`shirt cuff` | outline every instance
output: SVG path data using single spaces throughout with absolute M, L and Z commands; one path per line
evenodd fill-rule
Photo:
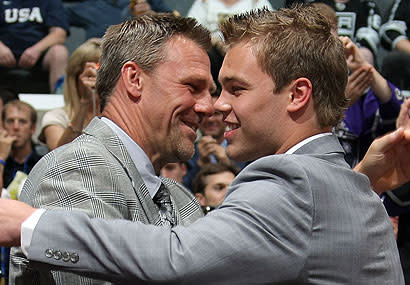
M 46 210 L 44 209 L 38 209 L 22 223 L 21 230 L 21 248 L 23 253 L 27 256 L 28 256 L 28 252 L 31 242 L 33 233 L 36 226 L 41 217 Z

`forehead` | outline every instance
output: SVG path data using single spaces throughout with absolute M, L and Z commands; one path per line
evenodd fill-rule
M 194 41 L 182 36 L 174 36 L 167 44 L 165 48 L 166 50 L 166 56 L 163 65 L 159 69 L 164 71 L 164 66 L 169 69 L 173 69 L 174 73 L 173 75 L 178 79 L 186 77 L 194 77 L 208 81 L 213 80 L 210 71 L 210 61 L 206 51 L 203 49 L 196 43 Z
M 263 72 L 258 62 L 257 58 L 255 54 L 254 47 L 248 43 L 238 43 L 230 48 L 227 52 L 224 59 L 223 64 L 220 71 L 219 80 L 222 84 L 229 80 L 235 79 L 247 81 L 256 83 L 260 79 L 259 77 L 264 74 L 264 75 L 269 76 L 264 72 Z
M 207 178 L 207 182 L 208 184 L 212 184 L 222 182 L 226 182 L 230 183 L 234 178 L 235 176 L 232 172 L 228 171 L 224 171 L 219 173 L 208 175 Z
M 19 106 L 10 105 L 12 106 L 7 106 L 7 108 L 5 110 L 5 117 L 6 119 L 12 117 L 26 118 L 29 119 L 31 115 L 30 110 L 29 108 L 23 105 Z

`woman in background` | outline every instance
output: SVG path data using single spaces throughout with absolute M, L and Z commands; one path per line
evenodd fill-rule
M 65 107 L 51 110 L 43 116 L 39 138 L 41 142 L 46 143 L 50 151 L 73 140 L 80 135 L 85 127 L 91 120 L 94 116 L 99 115 L 99 102 L 98 97 L 95 92 L 95 85 L 99 59 L 101 55 L 101 39 L 94 38 L 87 41 L 76 49 L 70 58 L 67 65 L 64 86 L 64 95 Z

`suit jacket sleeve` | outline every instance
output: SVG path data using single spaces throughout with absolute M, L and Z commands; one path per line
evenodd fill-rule
M 307 257 L 313 214 L 311 189 L 304 171 L 288 160 L 284 160 L 274 163 L 281 166 L 279 170 L 252 164 L 240 175 L 232 186 L 221 208 L 186 227 L 162 228 L 121 220 L 110 221 L 99 219 L 92 219 L 80 212 L 47 211 L 40 220 L 34 232 L 28 258 L 38 266 L 73 271 L 81 274 L 92 272 L 91 276 L 113 281 L 148 280 L 161 281 L 165 280 L 182 283 L 216 283 L 220 282 L 243 283 L 264 283 L 268 280 L 289 280 L 297 278 L 300 274 Z M 77 253 L 79 257 L 78 262 L 65 262 L 46 257 L 45 252 L 48 248 L 63 249 Z

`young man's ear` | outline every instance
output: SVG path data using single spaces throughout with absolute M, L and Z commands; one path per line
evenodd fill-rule
M 121 77 L 128 94 L 136 100 L 140 98 L 142 91 L 143 79 L 142 75 L 143 71 L 142 70 L 136 63 L 132 61 L 128 61 L 122 66 L 121 73 Z
M 312 85 L 309 79 L 305 78 L 302 77 L 297 79 L 291 83 L 291 87 L 290 89 L 291 93 L 289 96 L 289 103 L 287 108 L 288 112 L 296 112 L 300 110 L 305 107 L 308 103 L 312 95 Z

